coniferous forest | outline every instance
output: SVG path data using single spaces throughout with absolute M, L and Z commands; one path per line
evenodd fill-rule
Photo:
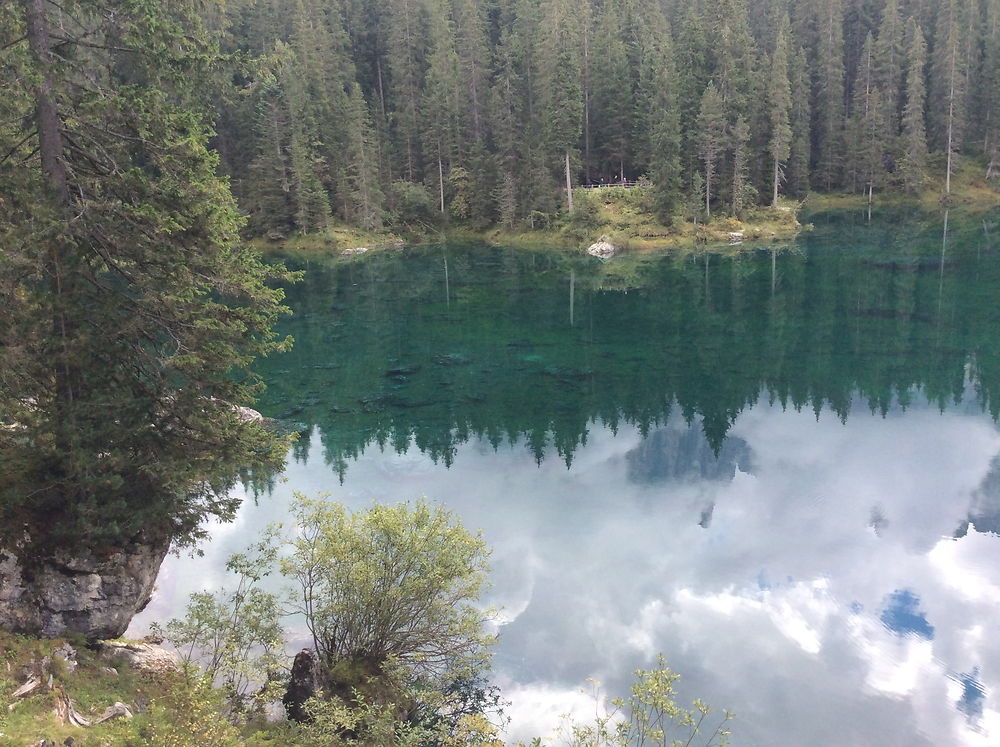
M 654 186 L 655 210 L 665 222 L 693 204 L 705 212 L 739 214 L 749 205 L 774 203 L 780 195 L 801 198 L 810 190 L 878 193 L 884 190 L 920 191 L 932 175 L 948 190 L 960 158 L 972 156 L 991 177 L 1000 167 L 1000 3 L 995 0 L 724 0 L 712 4 L 701 0 L 502 0 L 243 0 L 216 6 L 208 20 L 226 50 L 253 62 L 229 82 L 221 99 L 215 144 L 256 236 L 316 232 L 335 219 L 363 228 L 434 223 L 442 216 L 475 224 L 542 226 L 567 205 L 565 186 L 646 180 Z

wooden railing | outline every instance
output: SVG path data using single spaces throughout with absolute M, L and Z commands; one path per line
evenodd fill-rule
M 629 188 L 643 186 L 640 182 L 634 181 L 615 181 L 613 182 L 609 182 L 586 184 L 580 184 L 577 188 L 593 189 L 622 187 Z

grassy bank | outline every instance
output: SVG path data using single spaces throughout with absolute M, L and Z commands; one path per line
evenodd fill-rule
M 538 217 L 533 228 L 522 226 L 511 228 L 493 227 L 483 230 L 462 226 L 416 229 L 403 232 L 366 231 L 339 225 L 320 233 L 275 239 L 255 238 L 252 242 L 263 251 L 350 253 L 357 248 L 380 249 L 446 241 L 482 241 L 505 246 L 536 250 L 583 251 L 602 236 L 627 252 L 644 252 L 709 244 L 729 244 L 735 241 L 758 242 L 786 241 L 795 237 L 802 228 L 795 217 L 800 204 L 785 200 L 777 207 L 761 207 L 748 210 L 741 219 L 726 216 L 713 218 L 708 224 L 678 218 L 669 226 L 658 220 L 650 206 L 650 190 L 646 188 L 605 187 L 598 189 L 574 189 L 575 211 L 571 214 Z
M 785 243 L 795 238 L 804 228 L 797 219 L 801 208 L 811 211 L 864 209 L 868 203 L 867 194 L 811 193 L 804 203 L 782 199 L 776 207 L 756 207 L 746 210 L 741 218 L 717 216 L 707 223 L 678 217 L 669 226 L 658 219 L 652 209 L 649 187 L 574 189 L 574 213 L 555 216 L 537 215 L 532 227 L 523 224 L 510 228 L 496 226 L 480 230 L 466 226 L 418 227 L 402 231 L 366 231 L 338 224 L 321 233 L 272 240 L 261 238 L 252 242 L 263 251 L 320 252 L 326 254 L 349 253 L 357 248 L 382 249 L 449 241 L 477 241 L 529 250 L 580 252 L 603 236 L 625 251 L 634 254 L 693 248 L 706 245 L 725 245 L 736 242 L 752 245 Z M 960 164 L 952 180 L 952 195 L 944 201 L 944 180 L 939 177 L 930 180 L 918 196 L 898 191 L 874 192 L 874 206 L 912 206 L 933 212 L 944 206 L 985 211 L 1000 206 L 1000 184 L 985 181 L 985 164 L 966 158 Z M 936 174 L 944 170 L 933 164 Z
M 952 178 L 951 195 L 946 198 L 944 176 L 930 178 L 921 192 L 915 196 L 898 190 L 882 191 L 876 189 L 873 195 L 873 206 L 916 206 L 927 211 L 935 211 L 946 207 L 979 210 L 987 210 L 1000 207 L 1000 181 L 988 182 L 985 178 L 986 165 L 979 160 L 962 158 Z M 867 208 L 868 194 L 856 193 L 824 193 L 814 192 L 806 199 L 804 206 L 811 211 L 846 209 L 854 210 Z M 934 173 L 943 174 L 944 167 L 943 162 L 935 169 Z

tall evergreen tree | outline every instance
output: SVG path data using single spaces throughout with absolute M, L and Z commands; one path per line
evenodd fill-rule
M 966 112 L 965 105 L 966 101 L 965 90 L 966 77 L 961 0 L 944 0 L 938 10 L 931 75 L 931 91 L 933 99 L 941 104 L 931 109 L 934 142 L 946 155 L 945 194 L 951 194 L 951 179 L 962 142 Z
M 711 219 L 712 186 L 715 182 L 719 159 L 724 147 L 727 129 L 724 102 L 714 83 L 710 81 L 702 97 L 697 121 L 699 144 L 699 154 L 704 166 L 705 219 Z
M 842 0 L 821 0 L 817 12 L 818 43 L 816 50 L 816 90 L 813 114 L 815 120 L 813 145 L 814 165 L 814 181 L 829 190 L 839 183 L 843 159 L 844 95 L 843 30 Z
M 648 174 L 653 182 L 654 200 L 658 217 L 666 223 L 671 222 L 680 197 L 681 185 L 679 114 L 677 100 L 678 78 L 674 60 L 668 23 L 657 6 L 642 9 L 645 33 L 639 34 L 639 79 L 636 96 L 634 137 L 638 145 L 638 158 L 647 165 Z
M 882 94 L 890 134 L 893 138 L 899 131 L 901 96 L 903 81 L 903 64 L 906 53 L 904 39 L 904 23 L 899 11 L 899 0 L 886 0 L 873 51 L 874 55 L 875 72 L 873 83 L 878 87 Z
M 911 19 L 907 29 L 909 44 L 906 63 L 907 67 L 906 76 L 905 101 L 902 120 L 902 156 L 900 164 L 900 172 L 905 188 L 912 193 L 919 192 L 926 180 L 927 158 L 927 143 L 924 119 L 926 92 L 925 82 L 926 48 L 923 33 L 915 19 Z
M 630 155 L 630 120 L 632 112 L 633 93 L 631 84 L 629 59 L 626 52 L 624 23 L 618 3 L 607 3 L 598 17 L 595 27 L 591 70 L 592 102 L 590 109 L 592 118 L 597 124 L 592 127 L 595 150 L 598 156 L 599 173 L 611 179 L 616 175 L 623 180 L 625 176 L 625 164 Z
M 733 167 L 732 178 L 732 213 L 738 217 L 742 216 L 745 208 L 753 198 L 755 190 L 749 180 L 749 169 L 748 165 L 749 157 L 750 128 L 743 115 L 738 115 L 732 130 Z
M 862 187 L 871 202 L 875 186 L 883 184 L 885 171 L 884 157 L 888 141 L 888 122 L 880 90 L 876 84 L 876 71 L 874 55 L 874 40 L 869 33 L 862 48 L 862 56 L 854 91 L 852 113 L 850 123 L 851 147 L 849 155 L 849 168 L 854 188 Z
M 74 3 L 73 23 L 60 26 L 60 8 L 42 0 L 22 0 L 1 10 L 0 44 L 6 69 L 0 153 L 12 154 L 17 167 L 0 163 L 0 200 L 3 204 L 4 258 L 0 265 L 0 368 L 3 372 L 0 405 L 7 425 L 0 429 L 0 548 L 38 566 L 57 552 L 111 554 L 137 541 L 159 544 L 193 538 L 206 517 L 232 518 L 239 501 L 228 492 L 241 470 L 279 465 L 286 445 L 236 409 L 257 391 L 256 378 L 242 371 L 255 356 L 278 348 L 270 329 L 280 311 L 281 292 L 267 288 L 268 271 L 239 241 L 240 218 L 225 181 L 217 175 L 218 159 L 207 148 L 210 114 L 202 109 L 201 88 L 219 54 L 188 5 L 85 0 Z
M 809 190 L 810 181 L 811 141 L 810 74 L 806 52 L 800 47 L 792 58 L 791 69 L 791 78 L 792 104 L 790 116 L 790 123 L 792 135 L 788 165 L 786 169 L 786 179 L 791 193 L 798 197 L 804 197 Z
M 398 147 L 402 157 L 402 174 L 409 181 L 417 181 L 422 178 L 423 161 L 420 133 L 420 115 L 421 93 L 423 89 L 429 35 L 426 25 L 427 19 L 423 0 L 397 0 L 389 4 L 387 57 L 389 65 L 388 97 L 390 101 L 390 120 L 394 126 Z
M 570 0 L 544 0 L 542 7 L 542 25 L 538 64 L 539 95 L 549 170 L 563 171 L 565 178 L 565 191 L 568 209 L 572 211 L 572 179 L 573 165 L 582 133 L 583 102 L 580 64 L 582 29 L 576 4 Z
M 374 130 L 368 108 L 359 84 L 355 83 L 351 90 L 349 115 L 345 123 L 346 143 L 340 189 L 341 201 L 344 206 L 343 216 L 349 222 L 369 230 L 381 227 L 383 220 L 383 193 L 379 184 Z
M 786 12 L 781 20 L 768 75 L 768 107 L 770 130 L 768 149 L 773 161 L 772 204 L 777 205 L 779 193 L 779 187 L 783 177 L 783 166 L 790 156 L 793 136 L 790 119 L 792 104 L 792 93 L 789 78 L 789 50 L 790 22 Z

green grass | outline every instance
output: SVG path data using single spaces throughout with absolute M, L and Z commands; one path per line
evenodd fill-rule
M 949 199 L 945 200 L 944 162 L 941 154 L 934 154 L 931 165 L 931 176 L 922 191 L 915 195 L 897 189 L 887 190 L 876 190 L 873 197 L 873 206 L 892 206 L 915 205 L 927 210 L 939 209 L 944 206 L 978 209 L 991 209 L 1000 206 L 1000 181 L 987 182 L 985 178 L 986 166 L 982 159 L 960 158 L 952 178 L 952 191 Z M 810 210 L 859 209 L 866 207 L 868 203 L 867 195 L 859 193 L 824 193 L 816 192 L 810 194 L 805 203 Z
M 198 744 L 244 744 L 224 717 L 221 693 L 201 687 L 177 673 L 147 674 L 138 672 L 121 663 L 100 658 L 81 641 L 35 639 L 0 631 L 0 745 L 35 745 L 45 739 L 60 745 L 70 736 L 79 747 L 147 745 L 189 747 L 193 733 L 199 736 Z M 60 689 L 69 697 L 78 713 L 92 720 L 117 701 L 128 705 L 135 715 L 132 720 L 117 719 L 88 729 L 61 723 L 53 713 Z M 46 655 L 52 659 L 43 672 L 46 680 L 51 674 L 53 688 L 19 701 L 10 711 L 7 706 L 15 702 L 12 694 L 25 680 L 22 670 L 33 662 L 40 663 Z M 60 658 L 51 655 L 67 641 L 76 652 L 78 665 L 74 671 Z

